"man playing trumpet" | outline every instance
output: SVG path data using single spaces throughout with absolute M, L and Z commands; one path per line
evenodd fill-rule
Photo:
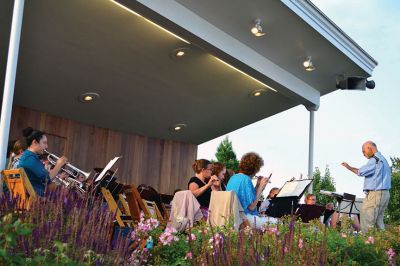
M 45 187 L 47 183 L 58 174 L 62 167 L 67 163 L 68 159 L 64 156 L 60 157 L 53 168 L 49 170 L 46 170 L 44 165 L 39 158 L 40 154 L 41 156 L 47 148 L 47 139 L 46 135 L 42 132 L 37 130 L 33 130 L 33 128 L 29 127 L 23 130 L 23 134 L 26 140 L 27 148 L 20 159 L 18 167 L 23 167 L 34 189 L 39 196 L 43 197 L 45 193 Z M 63 172 L 60 174 L 60 178 L 65 178 L 69 175 Z

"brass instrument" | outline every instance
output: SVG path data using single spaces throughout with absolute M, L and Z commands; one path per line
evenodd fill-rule
M 59 181 L 57 182 L 60 183 L 66 187 L 70 187 L 68 186 L 74 187 L 81 193 L 86 193 L 86 191 L 82 188 L 84 183 L 78 180 L 79 176 L 83 176 L 84 177 L 84 181 L 87 180 L 91 173 L 89 172 L 85 172 L 74 166 L 68 163 L 63 166 L 60 170 L 68 174 L 68 176 L 66 179 L 62 179 L 56 176 L 55 178 Z M 47 158 L 50 164 L 54 166 L 55 166 L 57 161 L 60 157 L 56 156 L 56 155 L 51 153 L 46 150 L 43 151 L 48 154 Z

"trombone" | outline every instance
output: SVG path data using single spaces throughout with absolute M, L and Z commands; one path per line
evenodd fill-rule
M 84 183 L 78 180 L 79 176 L 83 176 L 85 181 L 87 180 L 91 173 L 92 172 L 85 172 L 74 166 L 68 163 L 63 166 L 62 166 L 61 170 L 69 175 L 65 180 L 56 177 L 63 185 L 67 187 L 71 185 L 71 184 L 79 190 L 79 192 L 83 193 L 87 192 L 82 188 Z M 47 158 L 50 164 L 54 166 L 55 166 L 57 161 L 60 157 L 56 156 L 56 155 L 51 153 L 46 150 L 43 151 L 48 154 Z

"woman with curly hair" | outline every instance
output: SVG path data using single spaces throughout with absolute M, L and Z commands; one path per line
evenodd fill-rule
M 263 159 L 256 153 L 250 152 L 243 155 L 240 162 L 239 167 L 239 173 L 232 176 L 229 181 L 227 187 L 227 191 L 234 191 L 237 195 L 242 206 L 245 214 L 250 223 L 253 224 L 255 221 L 255 226 L 259 228 L 263 224 L 269 221 L 271 222 L 273 218 L 266 217 L 262 217 L 258 216 L 257 206 L 259 199 L 263 192 L 272 174 L 268 177 L 263 177 L 261 176 L 257 178 L 257 183 L 254 188 L 251 178 L 255 176 L 255 174 L 259 172 L 264 163 Z

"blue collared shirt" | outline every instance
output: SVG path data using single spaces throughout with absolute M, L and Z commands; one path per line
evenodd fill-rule
M 391 170 L 387 161 L 380 152 L 376 152 L 373 157 L 368 160 L 367 164 L 359 168 L 358 175 L 364 177 L 364 190 L 374 190 L 391 189 Z
M 244 210 L 245 214 L 249 214 L 258 215 L 257 207 L 253 210 L 248 209 L 249 205 L 250 205 L 255 201 L 256 197 L 256 191 L 250 177 L 242 173 L 241 173 L 233 175 L 233 176 L 229 179 L 226 190 L 229 191 L 234 191 L 237 195 L 240 202 Z
M 34 189 L 39 196 L 44 196 L 45 188 L 46 183 L 49 182 L 49 173 L 44 167 L 43 163 L 39 160 L 39 155 L 28 150 L 25 150 L 19 161 L 18 168 L 23 167 Z

